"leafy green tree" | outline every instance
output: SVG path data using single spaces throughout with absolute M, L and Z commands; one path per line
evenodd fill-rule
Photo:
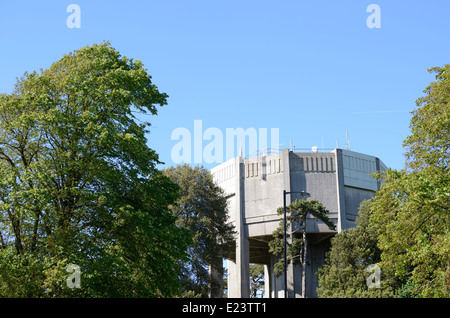
M 290 234 L 286 233 L 287 241 L 286 247 L 287 261 L 290 262 L 305 264 L 305 260 L 307 259 L 307 249 L 308 245 L 306 233 L 306 221 L 308 214 L 310 214 L 327 225 L 330 230 L 335 230 L 335 226 L 333 222 L 329 220 L 327 213 L 329 212 L 318 200 L 296 200 L 287 206 L 286 209 L 287 227 L 289 228 L 291 223 L 296 222 L 302 229 L 302 236 L 301 238 L 293 236 L 292 243 L 289 243 Z M 282 257 L 284 254 L 284 220 L 280 220 L 280 225 L 273 233 L 273 239 L 269 243 L 269 252 L 278 257 L 279 261 L 274 265 L 274 271 L 278 276 L 284 271 L 284 258 Z M 305 298 L 306 288 L 306 266 L 303 266 L 302 281 L 302 294 Z M 277 209 L 278 215 L 284 215 L 284 206 Z
M 12 94 L 0 94 L 0 297 L 63 297 L 67 296 L 104 297 L 167 297 L 177 293 L 179 286 L 178 260 L 184 258 L 189 235 L 187 231 L 175 225 L 175 218 L 167 207 L 176 201 L 179 188 L 154 167 L 159 163 L 157 154 L 147 146 L 148 122 L 137 122 L 134 113 L 157 114 L 157 105 L 166 105 L 167 94 L 159 92 L 141 61 L 124 58 L 108 43 L 86 47 L 66 55 L 47 70 L 26 74 L 18 80 Z M 66 266 L 72 263 L 81 267 L 81 288 L 68 288 Z
M 358 216 L 356 220 L 356 227 L 342 231 L 332 238 L 331 243 L 331 247 L 326 256 L 325 264 L 317 272 L 319 286 L 317 290 L 318 296 L 322 298 L 362 298 L 385 297 L 393 297 L 395 281 L 391 278 L 386 276 L 381 269 L 380 285 L 379 288 L 369 288 L 367 284 L 367 280 L 372 273 L 367 271 L 369 265 L 380 263 L 381 259 L 381 252 L 377 246 L 378 242 L 378 237 L 377 230 L 373 225 L 369 223 L 371 201 L 368 200 L 361 203 Z
M 373 213 L 371 220 L 379 230 L 379 243 L 383 268 L 397 278 L 403 285 L 399 295 L 411 297 L 450 297 L 450 145 L 450 64 L 443 67 L 436 67 L 429 70 L 436 74 L 436 81 L 431 83 L 424 91 L 426 95 L 416 100 L 418 108 L 414 110 L 410 125 L 411 133 L 404 142 L 407 160 L 405 169 L 398 171 L 390 169 L 378 177 L 385 182 L 377 193 L 372 207 Z
M 180 199 L 170 207 L 177 220 L 177 225 L 190 231 L 193 237 L 193 242 L 188 248 L 188 259 L 181 263 L 182 283 L 183 291 L 191 296 L 192 291 L 204 297 L 211 295 L 217 295 L 223 276 L 222 252 L 227 245 L 233 242 L 234 228 L 228 221 L 227 199 L 223 191 L 214 181 L 209 171 L 202 167 L 193 167 L 185 164 L 175 167 L 168 167 L 163 173 L 180 186 Z

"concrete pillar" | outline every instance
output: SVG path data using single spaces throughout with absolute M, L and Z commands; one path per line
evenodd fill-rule
M 228 260 L 228 267 L 227 265 L 228 271 L 228 287 L 227 285 L 228 291 L 228 298 L 235 298 L 237 294 L 237 278 L 236 274 L 237 270 L 236 266 L 236 262 L 232 260 Z
M 269 265 L 264 265 L 264 286 L 265 292 L 264 297 L 267 298 L 271 298 L 271 274 L 271 270 Z
M 241 242 L 237 242 L 236 251 L 236 282 L 235 295 L 230 295 L 230 297 L 245 298 L 250 298 L 250 283 L 249 260 L 249 251 L 248 240 L 244 237 L 238 241 Z
M 236 225 L 236 258 L 235 262 L 229 261 L 228 269 L 229 273 L 228 282 L 228 297 L 233 298 L 250 298 L 249 249 L 249 243 L 247 237 L 248 235 L 245 223 L 245 210 L 244 177 L 245 179 L 243 158 L 237 157 L 235 159 L 236 179 L 235 208 L 234 206 Z

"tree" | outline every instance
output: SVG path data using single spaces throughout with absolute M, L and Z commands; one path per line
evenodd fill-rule
M 317 272 L 319 286 L 317 290 L 318 296 L 322 298 L 361 298 L 384 297 L 394 297 L 394 280 L 383 273 L 380 288 L 369 288 L 367 284 L 367 280 L 370 274 L 367 270 L 370 265 L 379 263 L 381 260 L 381 252 L 377 246 L 378 242 L 378 237 L 377 230 L 373 225 L 369 223 L 371 200 L 366 200 L 361 203 L 356 221 L 356 227 L 344 230 L 332 238 L 331 243 L 331 247 L 326 256 L 325 263 Z
M 310 214 L 327 225 L 331 230 L 335 230 L 335 226 L 332 221 L 330 221 L 327 215 L 328 211 L 318 200 L 296 200 L 286 207 L 288 226 L 289 227 L 292 222 L 297 222 L 302 229 L 302 238 L 293 238 L 291 243 L 287 243 L 287 249 L 288 261 L 300 262 L 303 266 L 302 281 L 302 295 L 304 299 L 306 296 L 306 266 L 307 252 L 306 219 L 309 213 Z M 283 272 L 284 266 L 284 259 L 280 256 L 284 254 L 284 223 L 282 219 L 279 228 L 273 232 L 274 239 L 269 242 L 269 252 L 279 257 L 279 261 L 274 265 L 274 271 L 278 276 Z M 284 213 L 284 206 L 277 209 L 278 216 Z M 287 233 L 287 238 L 290 237 Z
M 443 67 L 436 67 L 428 70 L 435 73 L 436 81 L 431 83 L 424 91 L 426 95 L 416 100 L 417 109 L 412 112 L 413 116 L 410 124 L 411 134 L 403 143 L 406 150 L 406 162 L 405 169 L 398 171 L 389 169 L 377 177 L 384 182 L 374 199 L 372 221 L 379 230 L 379 243 L 383 268 L 398 279 L 401 283 L 400 294 L 412 297 L 450 297 L 450 291 L 450 145 L 450 64 Z
M 53 297 L 77 296 L 94 297 L 167 297 L 178 293 L 179 279 L 177 260 L 184 258 L 189 235 L 187 231 L 175 225 L 175 218 L 170 212 L 168 206 L 176 201 L 179 188 L 155 168 L 159 162 L 157 153 L 147 146 L 148 121 L 137 123 L 134 112 L 157 115 L 157 105 L 166 105 L 167 94 L 159 92 L 141 61 L 123 58 L 108 42 L 80 49 L 66 55 L 47 70 L 26 74 L 18 80 L 13 93 L 0 95 L 0 296 Z M 81 268 L 81 288 L 66 287 L 67 265 L 73 263 Z
M 251 264 L 249 265 L 250 275 L 250 297 L 252 298 L 256 298 L 258 297 L 258 293 L 264 293 L 264 286 L 265 282 L 264 271 L 264 265 L 260 264 Z
M 193 291 L 205 297 L 216 295 L 223 276 L 223 263 L 222 253 L 225 247 L 234 240 L 234 228 L 228 221 L 227 199 L 223 191 L 214 181 L 209 171 L 202 167 L 194 167 L 185 164 L 175 167 L 168 167 L 163 173 L 180 187 L 180 197 L 176 203 L 171 206 L 172 213 L 177 217 L 177 225 L 190 231 L 193 237 L 193 242 L 188 248 L 188 259 L 180 264 L 182 275 L 183 292 Z M 219 276 L 214 279 L 214 275 Z

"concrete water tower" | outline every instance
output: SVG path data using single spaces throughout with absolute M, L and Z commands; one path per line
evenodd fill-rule
M 272 232 L 279 226 L 280 218 L 276 209 L 283 206 L 283 190 L 290 192 L 305 191 L 311 194 L 311 198 L 319 201 L 330 211 L 329 217 L 335 224 L 338 232 L 354 226 L 360 203 L 364 200 L 371 198 L 381 185 L 370 174 L 380 170 L 385 171 L 386 167 L 381 160 L 376 157 L 342 149 L 336 149 L 326 153 L 312 152 L 300 153 L 283 149 L 282 153 L 247 159 L 236 157 L 212 169 L 211 172 L 215 180 L 224 190 L 229 197 L 229 221 L 234 224 L 237 233 L 234 247 L 223 254 L 228 261 L 228 297 L 249 297 L 249 263 L 265 264 L 265 297 L 284 297 L 284 274 L 277 277 L 273 272 L 273 267 L 276 261 L 268 252 L 268 243 L 272 238 Z M 307 231 L 309 254 L 306 273 L 306 297 L 316 297 L 317 279 L 315 273 L 319 267 L 323 265 L 325 254 L 329 247 L 331 238 L 336 232 L 330 231 L 326 225 L 309 216 L 306 227 Z M 289 264 L 287 272 L 288 297 L 301 297 L 301 284 L 302 266 Z M 287 204 L 300 198 L 298 194 L 287 195 Z

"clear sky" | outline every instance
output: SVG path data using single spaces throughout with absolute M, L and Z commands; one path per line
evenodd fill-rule
M 404 162 L 402 142 L 409 133 L 410 111 L 415 108 L 415 101 L 434 78 L 426 69 L 450 63 L 450 0 L 413 1 L 409 0 L 318 0 L 312 1 L 276 0 L 152 0 L 102 1 L 62 0 L 46 1 L 0 0 L 0 92 L 11 92 L 17 77 L 25 72 L 47 68 L 65 54 L 82 47 L 107 40 L 122 54 L 130 58 L 142 60 L 159 89 L 169 95 L 168 105 L 159 109 L 159 114 L 149 118 L 152 126 L 148 139 L 149 146 L 158 152 L 167 166 L 173 165 L 171 151 L 178 142 L 170 138 L 176 128 L 185 128 L 194 135 L 194 120 L 201 120 L 203 129 L 216 128 L 225 136 L 226 128 L 266 128 L 270 134 L 270 128 L 279 128 L 280 148 L 288 148 L 291 140 L 296 148 L 324 147 L 335 148 L 337 139 L 341 148 L 345 148 L 346 129 L 348 131 L 351 150 L 377 156 L 389 167 L 401 169 Z M 71 3 L 80 7 L 80 28 L 69 28 L 66 20 L 72 14 L 65 11 Z M 374 11 L 366 12 L 371 3 L 380 7 L 380 28 L 369 28 L 366 21 Z M 216 164 L 204 164 L 209 168 Z

